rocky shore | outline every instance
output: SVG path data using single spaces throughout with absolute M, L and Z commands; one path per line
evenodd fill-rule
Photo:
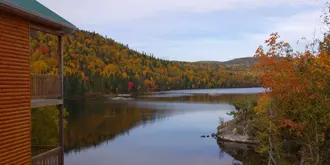
M 249 143 L 256 144 L 257 142 L 257 137 L 255 133 L 256 131 L 254 127 L 253 129 L 252 122 L 252 121 L 247 120 L 247 121 L 241 118 L 236 118 L 229 121 L 221 123 L 217 128 L 217 136 L 218 140 L 228 141 L 242 143 Z

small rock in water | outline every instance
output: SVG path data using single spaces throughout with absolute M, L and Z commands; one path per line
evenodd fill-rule
M 217 137 L 215 133 L 212 133 L 211 136 L 215 139 L 217 139 Z
M 203 138 L 205 138 L 205 135 L 200 136 Z
M 210 137 L 208 134 L 207 137 Z

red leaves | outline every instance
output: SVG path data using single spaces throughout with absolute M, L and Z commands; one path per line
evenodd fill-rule
M 134 83 L 130 81 L 129 83 L 128 81 L 128 91 L 130 92 L 134 87 Z
M 38 48 L 39 52 L 46 54 L 50 53 L 49 52 L 49 47 L 46 45 L 40 45 L 39 50 Z
M 320 95 L 317 93 L 315 93 L 309 96 L 310 99 L 314 99 L 318 97 Z
M 298 136 L 302 136 L 302 132 L 304 128 L 303 125 L 293 121 L 289 119 L 284 119 L 283 121 L 282 119 L 281 126 L 280 124 L 279 128 L 289 128 L 291 130 L 290 133 L 295 135 Z

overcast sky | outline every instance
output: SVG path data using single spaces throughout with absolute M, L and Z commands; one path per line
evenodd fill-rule
M 136 50 L 151 53 L 158 57 L 170 60 L 191 61 L 209 60 L 224 61 L 235 58 L 253 56 L 258 45 L 262 44 L 268 37 L 271 32 L 279 32 L 283 39 L 290 42 L 294 48 L 302 47 L 302 43 L 297 46 L 297 41 L 303 37 L 307 37 L 307 39 L 312 39 L 314 35 L 314 31 L 320 32 L 321 21 L 320 16 L 325 6 L 325 1 L 321 0 L 37 0 L 74 24 L 80 29 L 92 31 L 105 35 L 129 46 Z

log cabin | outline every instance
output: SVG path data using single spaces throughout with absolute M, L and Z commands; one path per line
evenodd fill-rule
M 28 165 L 32 164 L 55 165 L 64 164 L 63 113 L 63 46 L 62 37 L 67 34 L 74 32 L 75 26 L 40 3 L 35 0 L 0 0 L 0 165 Z M 58 75 L 40 75 L 31 74 L 30 69 L 30 31 L 40 31 L 56 35 L 58 39 L 58 47 L 57 51 L 58 59 Z M 31 109 L 46 106 L 57 106 L 59 116 L 58 129 L 58 145 L 49 148 L 45 147 L 40 152 L 34 153 L 31 141 Z

